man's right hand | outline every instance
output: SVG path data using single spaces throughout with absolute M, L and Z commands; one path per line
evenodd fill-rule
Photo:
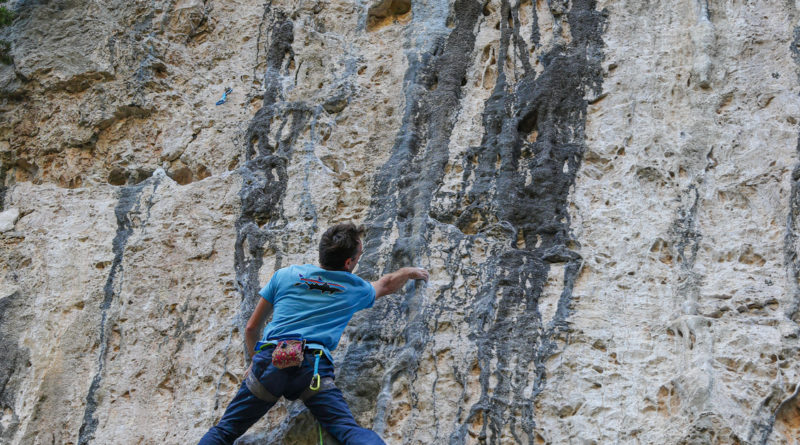
M 402 288 L 409 279 L 422 279 L 427 281 L 429 279 L 429 275 L 428 271 L 422 268 L 414 267 L 404 267 L 394 272 L 384 275 L 377 281 L 372 283 L 376 293 L 376 299 L 396 292 Z
M 428 271 L 422 268 L 415 267 L 403 268 L 408 270 L 409 279 L 416 279 L 414 280 L 420 279 L 428 281 L 429 277 Z

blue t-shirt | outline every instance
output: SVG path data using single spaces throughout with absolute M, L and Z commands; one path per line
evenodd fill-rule
M 311 347 L 320 346 L 331 360 L 330 351 L 335 349 L 346 326 L 356 311 L 373 306 L 375 299 L 375 291 L 372 285 L 354 274 L 344 271 L 329 271 L 313 265 L 294 265 L 278 270 L 267 284 L 259 293 L 262 297 L 272 304 L 274 308 L 271 322 L 266 327 L 261 341 L 255 349 L 272 340 L 305 338 Z

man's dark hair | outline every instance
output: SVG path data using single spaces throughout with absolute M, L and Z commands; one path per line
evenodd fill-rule
M 327 229 L 320 239 L 319 248 L 319 260 L 320 264 L 323 268 L 335 270 L 344 270 L 345 262 L 348 258 L 354 258 L 357 254 L 359 241 L 364 232 L 363 226 L 357 226 L 352 223 L 340 223 Z

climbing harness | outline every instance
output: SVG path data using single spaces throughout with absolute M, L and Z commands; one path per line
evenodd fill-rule
M 233 92 L 232 88 L 228 87 L 224 92 L 220 100 L 219 99 L 216 103 L 217 106 L 221 105 L 225 103 L 227 99 L 227 95 Z
M 259 350 L 269 346 L 275 346 L 272 356 L 272 364 L 281 369 L 302 364 L 306 347 L 306 340 L 282 340 L 275 343 L 266 343 L 260 346 Z M 304 402 L 323 391 L 327 391 L 336 387 L 333 378 L 329 377 L 322 378 L 319 373 L 319 362 L 325 351 L 320 349 L 315 351 L 314 369 L 312 379 L 308 388 L 300 395 L 299 399 Z M 262 385 L 253 372 L 249 372 L 245 380 L 246 387 L 258 398 L 269 403 L 276 403 L 280 398 L 273 395 Z M 317 421 L 318 429 L 319 444 L 324 445 L 323 434 L 321 424 Z

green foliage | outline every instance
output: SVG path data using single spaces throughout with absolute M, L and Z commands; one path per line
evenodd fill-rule
M 13 63 L 13 60 L 10 54 L 11 47 L 10 43 L 4 40 L 0 40 L 0 62 L 7 65 Z M 15 13 L 4 6 L 0 6 L 0 28 L 10 25 L 13 21 L 15 17 Z M 0 4 L 6 3 L 8 0 L 0 0 Z
M 6 26 L 12 23 L 15 17 L 14 13 L 4 6 L 0 6 L 0 27 Z

